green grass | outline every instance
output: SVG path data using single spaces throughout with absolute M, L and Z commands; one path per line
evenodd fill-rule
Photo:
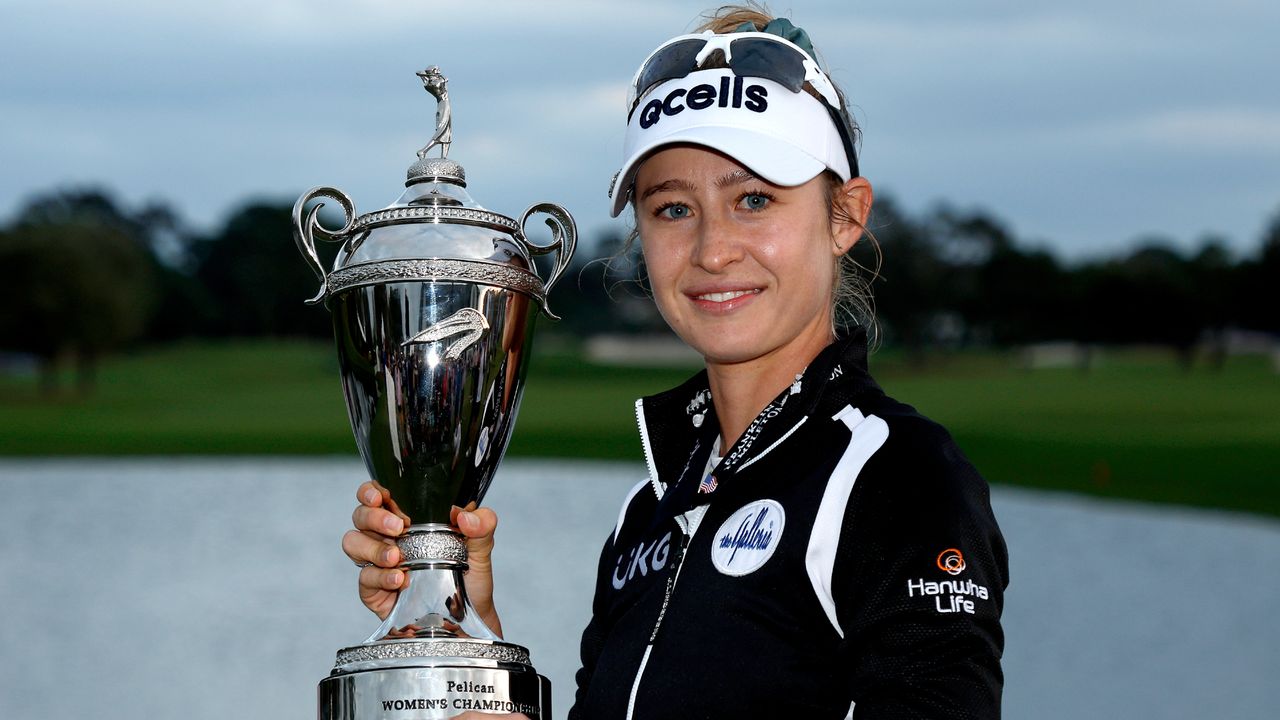
M 337 359 L 330 347 L 317 343 L 290 342 L 259 342 L 226 344 L 200 343 L 161 348 L 107 361 L 99 370 L 96 390 L 86 398 L 73 392 L 69 376 L 58 398 L 41 398 L 33 378 L 0 380 L 0 453 L 11 455 L 220 454 L 323 453 L 350 451 L 353 447 L 337 377 Z
M 1015 370 L 1010 360 L 996 356 L 964 357 L 935 372 L 915 372 L 890 364 L 879 378 L 887 390 L 947 426 L 976 466 L 993 482 L 1118 497 L 1244 510 L 1280 517 L 1280 377 L 1263 357 L 1232 358 L 1221 372 L 1205 368 L 1183 371 L 1164 353 L 1130 352 L 1105 356 L 1101 366 L 1086 374 L 1076 370 Z
M 872 369 L 888 391 L 947 426 L 976 465 L 993 482 L 1145 500 L 1245 510 L 1280 517 L 1280 378 L 1263 358 L 1232 358 L 1221 372 L 1198 368 L 1183 372 L 1164 354 L 1135 351 L 1106 355 L 1093 371 L 1017 369 L 1009 355 L 967 352 L 915 367 L 889 351 L 873 356 Z M 33 378 L 0 376 L 0 455 L 239 454 L 354 454 L 332 349 L 328 344 L 278 341 L 179 345 L 112 359 L 100 369 L 96 393 L 82 399 L 67 389 L 54 400 L 39 396 Z M 641 452 L 635 430 L 633 399 L 680 383 L 690 370 L 642 370 L 592 365 L 546 341 L 538 347 L 509 455 L 639 459 Z

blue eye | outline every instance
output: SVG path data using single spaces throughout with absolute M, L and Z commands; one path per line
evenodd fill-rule
M 772 197 L 764 193 L 746 193 L 739 201 L 740 206 L 749 211 L 757 211 L 762 210 L 772 201 Z
M 688 217 L 690 213 L 688 206 L 680 203 L 673 203 L 660 207 L 655 214 L 665 216 L 670 219 L 682 219 Z

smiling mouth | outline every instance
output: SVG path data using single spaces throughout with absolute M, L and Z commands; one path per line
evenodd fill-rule
M 693 297 L 697 300 L 715 302 L 725 302 L 745 296 L 750 295 L 759 294 L 760 289 L 753 289 L 751 290 L 742 290 L 723 292 L 717 292 L 702 294 Z

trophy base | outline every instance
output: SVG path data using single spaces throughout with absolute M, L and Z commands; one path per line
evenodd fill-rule
M 501 642 L 466 639 L 419 639 L 378 642 L 340 650 L 334 674 L 318 683 L 319 720 L 445 720 L 469 710 L 491 713 L 523 713 L 533 720 L 551 720 L 551 684 L 527 663 L 528 652 L 518 646 Z

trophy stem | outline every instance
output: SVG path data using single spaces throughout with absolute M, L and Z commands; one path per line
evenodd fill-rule
M 436 524 L 412 525 L 408 532 L 396 541 L 402 556 L 400 567 L 407 575 L 407 580 L 391 613 L 365 642 L 417 638 L 466 638 L 488 640 L 500 640 L 481 619 L 467 597 L 463 575 L 468 571 L 465 537 L 448 525 Z

